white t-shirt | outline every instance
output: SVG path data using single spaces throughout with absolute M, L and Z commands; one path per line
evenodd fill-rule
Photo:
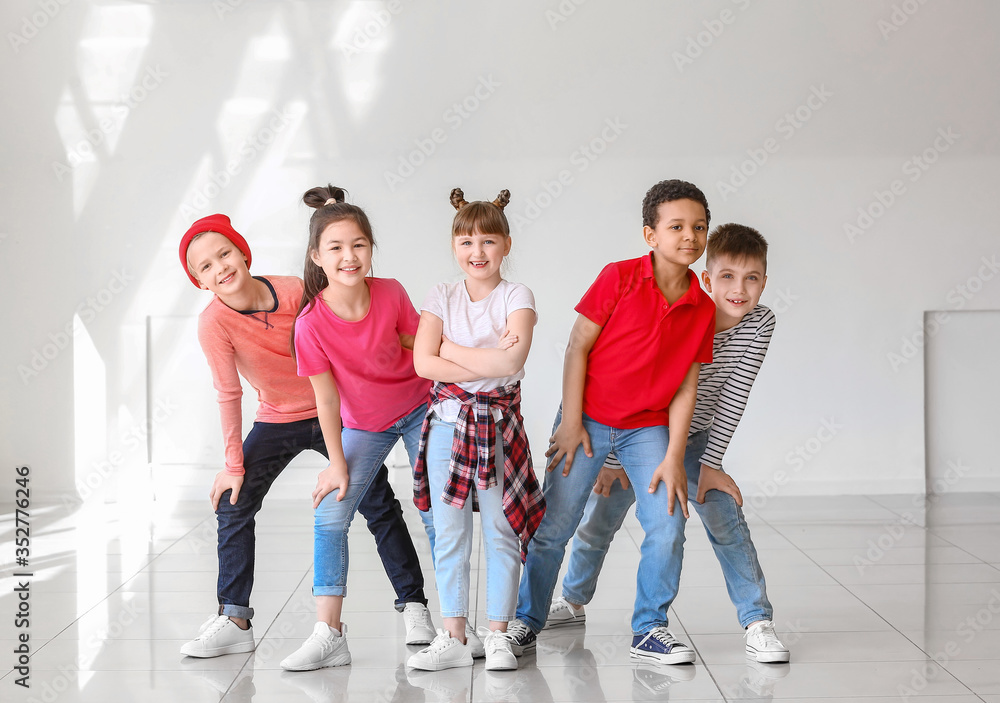
M 537 313 L 532 292 L 525 285 L 504 280 L 483 300 L 472 302 L 463 280 L 455 283 L 440 283 L 430 290 L 420 310 L 427 311 L 442 319 L 444 336 L 459 345 L 474 348 L 495 348 L 499 340 L 506 330 L 508 316 L 518 309 L 529 309 Z M 460 387 L 471 393 L 492 390 L 520 380 L 525 376 L 523 368 L 510 377 L 482 379 L 477 381 L 457 383 Z M 456 422 L 461 404 L 456 401 L 449 400 L 434 404 L 432 409 L 445 422 Z

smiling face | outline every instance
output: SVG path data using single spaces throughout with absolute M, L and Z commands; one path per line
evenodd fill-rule
M 685 267 L 689 266 L 699 259 L 705 249 L 708 225 L 705 209 L 702 204 L 686 198 L 659 203 L 657 209 L 658 219 L 654 227 L 644 226 L 644 237 L 648 245 L 652 247 L 656 258 L 663 262 Z
M 705 288 L 717 306 L 717 330 L 727 329 L 737 323 L 758 304 L 766 283 L 764 262 L 756 257 L 736 258 L 729 255 L 718 255 L 712 262 L 709 269 L 702 273 L 702 278 Z
M 503 258 L 509 253 L 511 244 L 510 237 L 502 234 L 483 234 L 477 229 L 470 234 L 453 236 L 453 248 L 459 264 L 468 277 L 477 281 L 488 282 L 494 281 L 499 282 L 501 275 L 500 271 Z
M 207 232 L 194 237 L 187 251 L 187 261 L 189 269 L 199 283 L 202 289 L 209 290 L 221 296 L 232 295 L 239 291 L 252 280 L 246 264 L 246 257 L 234 243 L 223 235 L 215 232 Z
M 331 285 L 353 286 L 363 283 L 365 277 L 371 269 L 372 259 L 372 243 L 353 219 L 344 219 L 332 223 L 325 228 L 319 237 L 318 246 L 310 255 L 313 262 L 322 269 Z

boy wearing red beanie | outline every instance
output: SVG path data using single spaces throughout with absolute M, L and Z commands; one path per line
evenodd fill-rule
M 182 238 L 179 249 L 180 262 L 193 285 L 216 294 L 199 317 L 199 340 L 211 370 L 219 404 L 225 448 L 225 468 L 216 475 L 209 497 L 218 519 L 218 612 L 203 624 L 198 636 L 180 649 L 182 654 L 200 658 L 252 651 L 255 645 L 251 623 L 254 612 L 249 603 L 253 583 L 255 550 L 254 519 L 271 484 L 294 457 L 308 448 L 327 455 L 318 421 L 314 394 L 307 378 L 299 377 L 291 353 L 291 329 L 303 290 L 302 280 L 293 276 L 251 276 L 249 269 L 252 258 L 249 246 L 225 215 L 217 214 L 196 221 Z M 423 578 L 417 555 L 383 465 L 359 507 L 374 537 L 383 565 L 397 594 L 396 609 L 404 613 L 407 644 L 428 644 L 435 636 L 423 590 Z M 242 442 L 241 375 L 258 393 L 259 404 L 253 428 Z

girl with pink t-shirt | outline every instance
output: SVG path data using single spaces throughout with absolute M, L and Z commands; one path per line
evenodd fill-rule
M 329 455 L 330 465 L 320 473 L 312 495 L 315 512 L 314 583 L 318 620 L 312 634 L 300 648 L 280 663 L 285 670 L 301 671 L 348 664 L 351 660 L 341 618 L 348 568 L 348 528 L 358 506 L 392 447 L 402 438 L 412 463 L 416 458 L 422 422 L 426 413 L 430 382 L 414 373 L 412 348 L 419 317 L 401 284 L 394 279 L 369 277 L 375 241 L 369 221 L 362 208 L 344 202 L 345 191 L 331 186 L 309 189 L 302 200 L 315 210 L 309 222 L 310 236 L 304 270 L 304 291 L 293 333 L 298 375 L 309 377 L 315 394 L 319 421 Z M 433 527 L 429 516 L 422 514 L 433 548 Z

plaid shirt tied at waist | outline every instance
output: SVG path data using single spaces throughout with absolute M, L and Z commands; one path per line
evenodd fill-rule
M 456 384 L 435 382 L 431 388 L 430 405 L 445 400 L 455 400 L 461 403 L 452 445 L 449 477 L 445 485 L 442 502 L 457 508 L 463 508 L 473 487 L 484 490 L 497 486 L 495 454 L 497 428 L 492 409 L 499 409 L 501 413 L 499 423 L 504 459 L 503 506 L 505 517 L 520 540 L 522 562 L 526 556 L 527 545 L 545 513 L 545 500 L 535 474 L 520 409 L 520 383 L 515 383 L 489 391 L 469 393 Z M 418 456 L 414 469 L 414 503 L 419 510 L 428 511 L 431 505 L 426 463 L 426 447 L 432 413 L 428 412 L 422 425 Z M 473 508 L 479 509 L 473 492 Z

